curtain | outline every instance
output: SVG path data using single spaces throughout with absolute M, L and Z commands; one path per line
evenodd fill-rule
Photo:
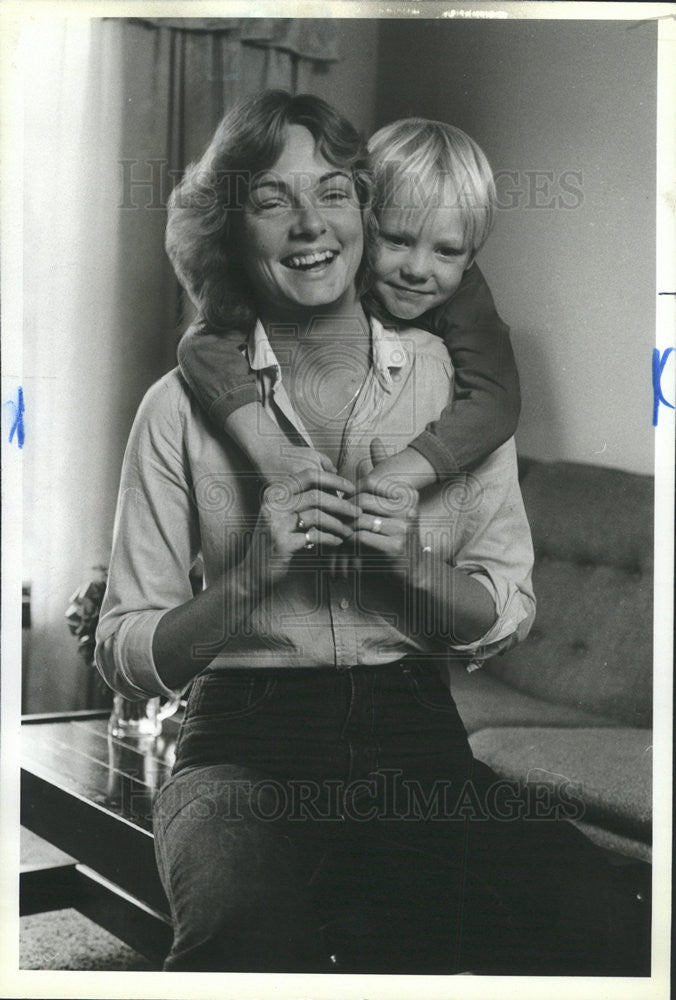
M 23 710 L 46 711 L 81 708 L 98 702 L 96 673 L 81 662 L 63 616 L 71 595 L 109 555 L 117 487 L 124 446 L 138 404 L 148 386 L 175 364 L 175 343 L 182 323 L 180 291 L 163 250 L 167 195 L 186 163 L 199 156 L 223 112 L 237 98 L 269 86 L 309 90 L 336 57 L 330 21 L 300 23 L 287 19 L 225 19 L 209 25 L 202 21 L 38 18 L 24 27 L 18 55 L 24 102 L 23 366 L 26 440 L 22 455 L 24 471 L 24 580 L 31 585 L 31 627 L 24 673 Z
M 268 88 L 281 88 L 296 92 L 311 88 L 313 78 L 326 72 L 328 65 L 337 59 L 334 23 L 328 19 L 197 19 L 137 18 L 120 24 L 130 47 L 128 69 L 146 53 L 152 59 L 151 76 L 157 82 L 153 95 L 147 95 L 151 112 L 169 88 L 171 99 L 167 109 L 171 148 L 180 167 L 199 156 L 225 109 L 240 97 Z

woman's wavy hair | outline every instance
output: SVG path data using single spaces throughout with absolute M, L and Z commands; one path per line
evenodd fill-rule
M 328 162 L 351 172 L 360 204 L 366 214 L 371 198 L 371 185 L 368 155 L 364 139 L 338 112 L 320 98 L 307 94 L 293 96 L 283 90 L 269 90 L 238 103 L 222 119 L 208 147 L 199 161 L 188 166 L 182 179 L 172 192 L 169 201 L 165 246 L 177 276 L 206 322 L 214 328 L 248 329 L 255 323 L 256 313 L 252 292 L 240 261 L 237 216 L 244 208 L 252 179 L 256 174 L 273 166 L 282 152 L 288 126 L 301 124 L 311 132 L 320 152 Z

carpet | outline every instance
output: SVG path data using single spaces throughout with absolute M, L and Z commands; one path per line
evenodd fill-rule
M 25 970 L 149 971 L 158 968 L 118 939 L 73 909 L 66 909 L 20 917 L 20 945 L 19 968 Z

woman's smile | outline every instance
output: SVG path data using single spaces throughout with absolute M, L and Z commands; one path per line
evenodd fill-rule
M 338 255 L 339 251 L 331 250 L 316 250 L 301 254 L 295 254 L 281 262 L 293 270 L 299 270 L 314 274 L 323 273 L 327 266 L 333 262 Z

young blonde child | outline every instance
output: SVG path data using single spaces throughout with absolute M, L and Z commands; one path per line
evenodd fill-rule
M 459 128 L 418 117 L 393 122 L 376 132 L 369 144 L 373 175 L 372 201 L 366 212 L 366 291 L 363 304 L 386 325 L 422 327 L 443 338 L 454 367 L 454 397 L 439 419 L 402 450 L 378 463 L 378 475 L 403 476 L 417 490 L 476 465 L 514 433 L 520 409 L 519 379 L 507 328 L 496 312 L 491 293 L 475 259 L 491 231 L 495 208 L 495 189 L 490 166 L 480 147 Z M 249 330 L 239 328 L 229 317 L 198 316 L 181 340 L 178 353 L 181 370 L 202 408 L 216 425 L 239 444 L 264 479 L 300 471 L 314 462 L 331 471 L 335 465 L 326 455 L 303 446 L 294 447 L 260 405 L 256 380 L 243 349 Z M 301 266 L 315 266 L 310 259 Z

